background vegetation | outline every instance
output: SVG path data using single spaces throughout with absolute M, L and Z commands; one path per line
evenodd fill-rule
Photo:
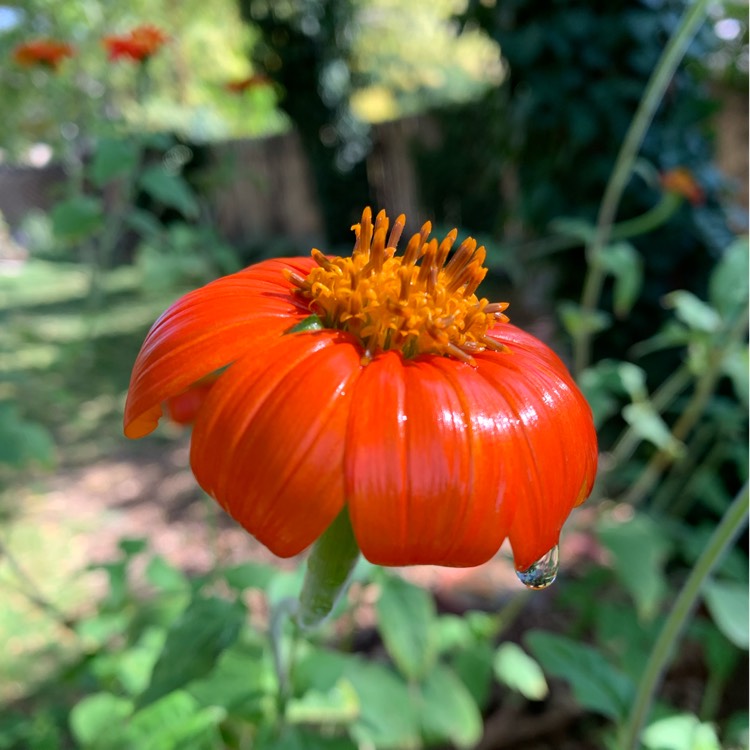
M 747 90 L 747 5 L 673 0 L 451 2 L 371 0 L 223 0 L 213 3 L 28 0 L 0 7 L 0 170 L 19 175 L 21 166 L 51 161 L 62 168 L 50 208 L 0 228 L 0 623 L 0 748 L 414 748 L 438 746 L 493 748 L 746 748 L 748 619 L 746 519 L 748 459 L 748 257 L 745 208 L 714 160 L 716 118 L 731 92 Z M 336 617 L 305 643 L 283 622 L 284 601 L 299 590 L 301 566 L 280 568 L 186 483 L 185 433 L 168 424 L 148 445 L 126 444 L 120 434 L 121 409 L 132 363 L 149 324 L 181 292 L 279 250 L 222 235 L 214 187 L 238 177 L 215 167 L 211 153 L 226 139 L 296 132 L 310 170 L 322 243 L 332 249 L 349 245 L 351 223 L 374 196 L 372 153 L 376 122 L 417 115 L 429 122 L 433 136 L 405 144 L 423 217 L 475 235 L 488 246 L 493 286 L 567 357 L 595 411 L 602 452 L 600 478 L 591 500 L 575 514 L 563 550 L 563 579 L 547 592 L 530 594 L 502 573 L 510 568 L 504 552 L 487 569 L 490 588 L 468 578 L 457 586 L 441 571 L 383 571 L 364 564 Z M 107 60 L 101 37 L 147 22 L 166 30 L 170 41 L 145 63 Z M 67 40 L 77 52 L 56 70 L 13 63 L 15 45 L 39 36 Z M 675 190 L 665 175 L 687 168 L 693 190 Z M 663 56 L 677 38 L 679 66 L 671 79 Z M 654 118 L 642 112 L 651 94 Z

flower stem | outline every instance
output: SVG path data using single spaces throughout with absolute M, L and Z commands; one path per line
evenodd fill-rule
M 312 629 L 322 623 L 330 613 L 346 587 L 360 553 L 351 525 L 348 510 L 345 506 L 334 521 L 315 543 L 308 559 L 305 577 L 300 595 L 299 606 L 296 618 L 298 625 L 304 630 Z
M 748 484 L 744 485 L 728 509 L 692 570 L 677 598 L 652 650 L 637 690 L 632 711 L 621 735 L 621 741 L 617 746 L 623 750 L 638 750 L 640 733 L 649 713 L 656 690 L 678 640 L 697 602 L 704 583 L 729 546 L 747 523 L 748 511 Z
M 685 11 L 666 47 L 650 79 L 621 147 L 605 190 L 598 214 L 594 236 L 587 249 L 588 268 L 581 299 L 581 307 L 584 318 L 597 307 L 606 274 L 605 268 L 596 260 L 610 240 L 612 227 L 623 192 L 632 173 L 634 163 L 646 133 L 667 88 L 687 48 L 702 22 L 710 0 L 695 0 Z M 578 376 L 586 368 L 590 359 L 591 333 L 584 328 L 576 334 L 574 342 L 574 371 Z

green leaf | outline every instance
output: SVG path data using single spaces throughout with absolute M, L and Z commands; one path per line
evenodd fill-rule
M 425 589 L 413 585 L 395 576 L 386 576 L 383 581 L 380 597 L 377 603 L 378 624 L 386 649 L 396 665 L 404 675 L 411 679 L 418 679 L 426 673 L 434 661 L 436 654 L 434 639 L 435 608 L 433 599 Z
M 720 261 L 714 268 L 709 280 L 709 300 L 711 304 L 723 317 L 728 318 L 741 311 L 748 301 L 750 277 L 748 243 L 747 237 L 735 239 L 725 251 Z
M 666 295 L 663 299 L 666 307 L 674 309 L 677 318 L 692 330 L 709 333 L 717 332 L 721 325 L 721 318 L 716 310 L 690 292 L 683 290 L 677 290 Z
M 493 660 L 493 667 L 496 678 L 501 682 L 530 700 L 539 701 L 544 699 L 549 691 L 543 672 L 538 663 L 517 645 L 511 642 L 505 642 L 496 650 Z
M 215 665 L 222 652 L 236 641 L 245 617 L 245 609 L 238 604 L 214 597 L 194 599 L 182 615 L 168 631 L 164 648 L 154 668 L 149 686 L 139 700 L 139 706 L 145 706 L 194 680 L 208 674 Z
M 437 652 L 442 654 L 464 648 L 468 646 L 474 641 L 474 637 L 468 622 L 462 617 L 454 615 L 445 615 L 436 619 L 433 626 L 434 636 L 434 640 Z
M 532 653 L 548 674 L 566 680 L 570 684 L 576 700 L 584 707 L 617 721 L 623 720 L 631 709 L 634 692 L 634 684 L 628 678 L 604 659 L 600 651 L 562 636 L 542 631 L 530 631 L 524 639 Z
M 640 618 L 650 620 L 658 613 L 660 605 L 667 591 L 667 582 L 665 574 L 665 567 L 669 550 L 667 539 L 661 528 L 650 518 L 639 513 L 626 522 L 617 522 L 611 519 L 602 520 L 597 529 L 597 535 L 600 541 L 611 553 L 615 573 L 634 601 Z
M 51 211 L 54 234 L 64 241 L 73 242 L 80 241 L 93 233 L 100 228 L 104 219 L 103 203 L 99 198 L 83 195 L 78 195 L 55 204 Z
M 640 438 L 649 442 L 657 447 L 666 451 L 673 457 L 680 457 L 684 452 L 684 445 L 673 437 L 667 425 L 649 402 L 640 402 L 633 404 L 629 404 L 622 408 L 622 416 Z
M 570 302 L 564 302 L 560 304 L 558 309 L 562 323 L 568 333 L 575 338 L 583 333 L 594 334 L 598 333 L 610 327 L 611 323 L 611 317 L 604 312 L 599 310 L 587 311 L 582 310 L 577 304 Z
M 602 249 L 598 260 L 605 270 L 614 277 L 613 304 L 615 315 L 622 318 L 629 313 L 635 302 L 642 287 L 643 275 L 643 263 L 640 255 L 634 246 L 626 242 L 619 242 Z
M 648 394 L 646 386 L 646 372 L 641 368 L 628 362 L 620 362 L 617 367 L 617 372 L 619 376 L 623 387 L 632 401 L 643 401 L 648 398 Z
M 450 661 L 451 667 L 463 682 L 475 702 L 480 708 L 484 708 L 488 702 L 492 685 L 493 665 L 493 651 L 489 641 L 484 639 L 478 639 L 473 643 L 455 654 Z
M 107 693 L 101 692 L 87 696 L 74 706 L 70 714 L 69 721 L 71 732 L 78 745 L 85 747 L 95 747 L 106 746 L 106 740 L 114 740 L 118 729 L 124 729 L 126 719 L 131 716 L 134 710 L 133 704 L 130 700 Z
M 725 353 L 722 362 L 722 367 L 723 371 L 731 380 L 737 397 L 746 409 L 748 406 L 748 395 L 750 392 L 750 348 L 744 346 L 735 346 Z
M 54 443 L 50 434 L 42 425 L 26 420 L 22 417 L 17 406 L 8 402 L 0 402 L 0 465 L 5 464 L 18 468 L 35 463 L 45 466 L 51 466 L 54 458 Z
M 246 589 L 256 589 L 265 590 L 268 586 L 274 577 L 279 571 L 272 566 L 260 563 L 247 562 L 223 570 L 222 575 L 229 586 L 238 591 L 243 591 Z
M 146 578 L 151 584 L 162 591 L 171 592 L 186 591 L 189 587 L 189 582 L 182 572 L 168 563 L 163 557 L 156 555 L 150 559 L 145 572 Z
M 145 551 L 148 545 L 148 539 L 141 537 L 133 537 L 131 538 L 123 538 L 118 541 L 118 546 L 126 558 L 129 558 L 137 555 Z
M 252 744 L 253 750 L 358 750 L 358 746 L 346 737 L 334 737 L 322 736 L 318 731 L 295 726 L 285 726 L 279 731 L 272 727 L 261 726 Z
M 300 698 L 290 700 L 287 706 L 285 714 L 286 720 L 293 724 L 302 724 L 333 725 L 350 724 L 358 718 L 361 712 L 359 698 L 351 682 L 342 677 L 329 691 L 310 690 Z
M 711 724 L 703 723 L 693 714 L 680 714 L 655 721 L 644 730 L 642 737 L 643 745 L 649 750 L 722 750 L 718 737 L 714 728 Z
M 619 363 L 609 360 L 601 360 L 593 366 L 583 371 L 579 379 L 579 384 L 594 414 L 594 418 L 597 428 L 602 426 L 607 419 L 620 411 L 620 399 L 616 397 L 622 393 L 622 382 L 618 369 Z
M 129 695 L 136 696 L 146 689 L 155 664 L 163 647 L 165 639 L 165 631 L 161 628 L 152 627 L 145 630 L 134 646 L 116 654 L 116 661 L 114 674 L 123 688 Z
M 124 140 L 109 138 L 103 138 L 98 142 L 90 169 L 89 175 L 97 187 L 102 187 L 114 179 L 124 176 L 136 168 L 138 157 L 138 151 L 134 143 Z
M 200 708 L 194 698 L 184 691 L 174 691 L 146 707 L 140 710 L 129 720 L 127 734 L 128 746 L 140 750 L 175 750 L 179 748 L 194 750 L 209 750 L 218 746 L 220 738 L 215 730 L 227 714 L 223 708 L 216 707 Z
M 466 748 L 474 746 L 482 736 L 483 724 L 480 712 L 471 694 L 455 673 L 443 665 L 437 664 L 426 676 L 420 685 L 421 699 L 420 719 L 423 733 L 427 745 L 447 741 L 460 748 Z
M 166 171 L 162 166 L 152 166 L 145 169 L 141 175 L 139 182 L 140 187 L 153 198 L 168 207 L 173 208 L 181 212 L 185 218 L 194 219 L 198 217 L 199 211 L 198 203 L 194 193 L 188 184 L 180 175 L 176 175 Z
M 351 728 L 351 735 L 359 744 L 385 750 L 415 750 L 421 747 L 418 718 L 408 687 L 402 680 L 383 666 L 361 662 L 355 669 L 347 669 L 344 675 L 352 682 L 359 697 L 361 709 L 361 715 Z
M 132 208 L 129 212 L 126 218 L 127 225 L 142 237 L 152 239 L 160 237 L 164 227 L 156 217 L 148 211 L 136 208 Z
M 353 686 L 358 696 L 361 714 L 350 728 L 350 734 L 359 746 L 375 747 L 379 750 L 415 750 L 422 747 L 417 711 L 410 689 L 401 676 L 388 667 L 367 661 L 357 656 L 315 648 L 309 648 L 301 654 L 293 672 L 295 689 L 304 692 L 308 690 L 328 691 L 342 678 L 347 679 Z
M 275 713 L 278 691 L 278 683 L 268 642 L 259 637 L 257 642 L 248 642 L 248 636 L 246 632 L 244 638 L 222 654 L 215 668 L 204 678 L 192 682 L 185 689 L 203 706 L 216 706 L 223 707 L 232 714 L 255 723 Z
M 749 601 L 747 584 L 725 581 L 709 580 L 704 587 L 704 599 L 716 625 L 727 638 L 738 647 L 748 651 L 749 645 L 750 620 L 748 615 Z

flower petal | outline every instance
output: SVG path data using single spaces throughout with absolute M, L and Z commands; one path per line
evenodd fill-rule
M 477 372 L 493 386 L 502 402 L 498 415 L 513 442 L 499 457 L 508 471 L 506 491 L 517 496 L 518 504 L 510 534 L 516 568 L 524 571 L 558 543 L 560 531 L 572 508 L 581 503 L 590 493 L 596 473 L 597 441 L 591 410 L 561 361 L 548 347 L 530 335 L 510 325 L 502 325 L 491 334 L 509 348 L 508 352 L 484 352 L 476 356 Z
M 224 507 L 228 513 L 279 557 L 296 555 L 318 538 L 344 506 L 343 456 L 347 417 L 356 379 L 360 371 L 361 348 L 346 334 L 330 331 L 290 334 L 273 343 L 259 356 L 256 350 L 239 360 L 214 384 L 198 415 L 194 429 L 191 450 L 192 469 L 200 485 Z
M 514 506 L 503 500 L 502 474 L 493 447 L 499 436 L 498 427 L 483 405 L 492 388 L 467 365 L 445 358 L 427 356 L 411 361 L 392 351 L 375 358 L 363 371 L 357 383 L 347 437 L 346 468 L 347 495 L 352 523 L 361 551 L 370 561 L 384 565 L 435 564 L 466 567 L 480 564 L 494 555 L 508 532 Z
M 308 315 L 310 311 L 293 292 L 289 282 L 282 276 L 282 270 L 286 268 L 305 275 L 314 262 L 309 258 L 294 259 L 265 261 L 238 273 L 217 280 L 180 298 L 155 322 L 146 338 L 134 366 L 125 409 L 124 423 L 126 436 L 132 438 L 142 437 L 155 429 L 162 412 L 162 402 L 185 391 L 190 385 L 211 373 L 233 362 L 265 339 L 276 337 Z

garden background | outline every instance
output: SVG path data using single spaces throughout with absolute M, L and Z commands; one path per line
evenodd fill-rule
M 671 0 L 615 0 L 605 3 L 517 0 L 222 0 L 26 1 L 0 5 L 0 605 L 0 748 L 518 748 L 695 750 L 748 747 L 747 354 L 747 3 Z M 417 568 L 387 572 L 362 563 L 333 620 L 301 643 L 277 614 L 301 586 L 302 561 L 277 561 L 200 492 L 188 467 L 189 430 L 172 423 L 138 443 L 121 437 L 122 409 L 134 358 L 152 321 L 183 292 L 269 256 L 350 251 L 351 229 L 365 205 L 407 215 L 407 232 L 429 219 L 438 229 L 476 237 L 489 251 L 485 297 L 509 300 L 511 320 L 551 344 L 568 363 L 594 409 L 600 444 L 600 474 L 593 495 L 568 521 L 561 544 L 560 580 L 545 591 L 529 592 L 517 581 L 507 551 L 478 569 Z M 152 48 L 117 57 L 103 40 L 147 24 L 164 34 Z M 70 45 L 52 58 L 19 55 L 24 44 L 41 39 Z

